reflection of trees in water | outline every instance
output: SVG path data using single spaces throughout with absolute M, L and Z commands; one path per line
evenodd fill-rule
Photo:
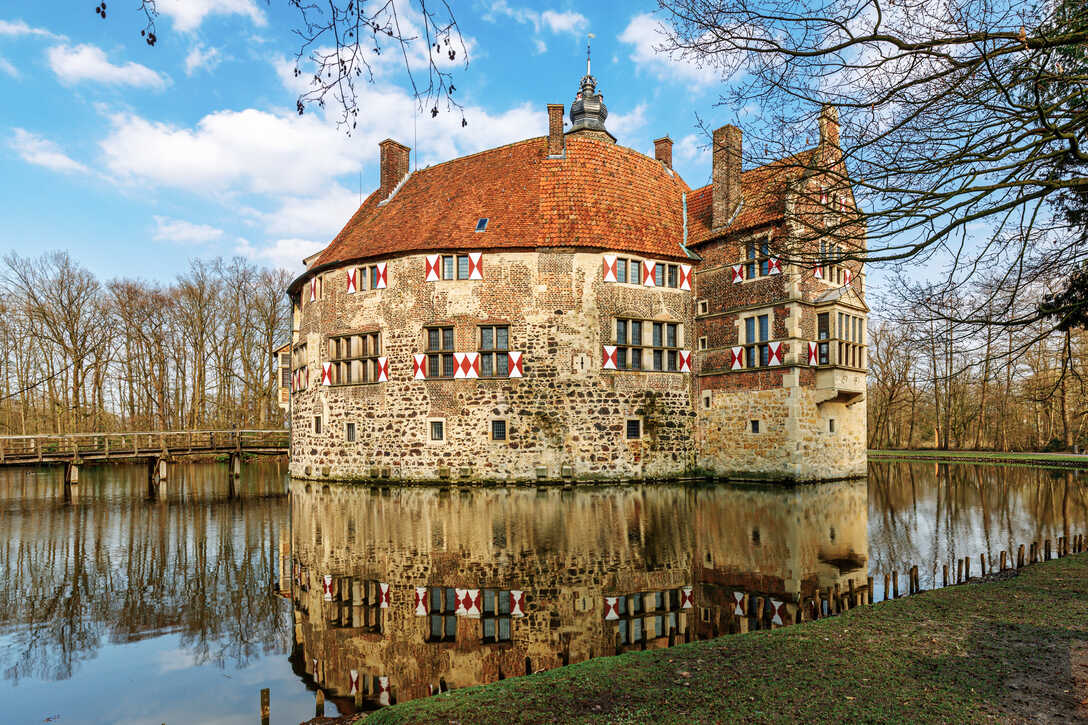
M 161 501 L 147 501 L 143 467 L 116 467 L 86 470 L 80 494 L 71 505 L 63 503 L 60 486 L 42 477 L 32 486 L 23 485 L 22 472 L 0 474 L 0 528 L 7 538 L 0 546 L 0 632 L 9 638 L 14 659 L 3 664 L 5 678 L 16 681 L 29 676 L 49 680 L 68 679 L 106 643 L 120 644 L 166 634 L 177 635 L 193 663 L 243 666 L 257 655 L 288 652 L 292 637 L 289 608 L 272 590 L 278 563 L 276 533 L 287 517 L 282 485 L 263 465 L 249 468 L 235 499 L 228 499 L 224 466 L 188 466 L 177 477 Z
M 943 564 L 966 556 L 974 557 L 972 573 L 977 574 L 979 553 L 997 555 L 1002 549 L 1014 553 L 1020 544 L 1072 535 L 1088 529 L 1088 482 L 1072 472 L 1022 467 L 1006 467 L 925 463 L 871 463 L 868 481 L 871 569 L 875 574 L 907 568 L 915 563 L 935 577 Z

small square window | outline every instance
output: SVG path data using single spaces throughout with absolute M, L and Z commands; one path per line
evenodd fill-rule
M 352 442 L 356 441 L 356 424 L 353 422 L 349 422 L 345 424 L 345 438 L 347 442 Z
M 698 339 L 698 350 L 708 350 L 708 336 L 703 336 Z
M 489 218 L 479 218 L 475 230 L 477 232 L 483 232 L 486 230 Z
M 833 434 L 834 432 L 835 434 L 835 419 L 829 419 L 829 433 Z
M 760 431 L 760 420 L 750 420 L 750 427 L 752 434 L 758 434 Z
M 507 438 L 507 426 L 505 420 L 491 420 L 491 439 L 494 441 L 505 441 Z
M 626 422 L 626 438 L 629 440 L 639 440 L 642 436 L 642 424 L 640 419 L 628 419 Z
M 313 431 L 316 435 L 321 433 L 321 425 L 322 421 L 320 416 L 315 416 L 313 419 Z
M 708 300 L 698 300 L 698 314 L 703 315 L 708 314 Z
M 444 441 L 444 421 L 438 420 L 434 420 L 429 423 L 430 431 L 430 440 L 436 442 Z
M 712 400 L 712 395 L 710 391 L 705 391 L 702 396 L 703 404 L 703 408 L 707 409 L 711 408 Z

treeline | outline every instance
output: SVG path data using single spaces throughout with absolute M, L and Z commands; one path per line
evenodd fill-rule
M 132 279 L 100 280 L 61 251 L 31 259 L 12 254 L 4 257 L 0 284 L 0 433 L 12 434 L 280 426 L 284 419 L 275 399 L 276 382 L 272 351 L 290 338 L 290 312 L 284 291 L 290 280 L 285 271 L 260 268 L 243 259 L 194 260 L 170 285 Z
M 947 321 L 873 321 L 869 330 L 868 433 L 870 448 L 920 448 L 1017 450 L 1065 450 L 1088 447 L 1088 335 L 1082 330 L 1061 331 L 1046 323 L 1003 326 L 991 324 L 970 326 Z

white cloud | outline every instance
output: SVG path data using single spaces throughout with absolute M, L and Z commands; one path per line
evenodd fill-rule
M 278 115 L 253 109 L 240 111 L 220 111 L 205 116 L 191 129 L 153 122 L 130 113 L 119 113 L 111 117 L 112 131 L 101 143 L 108 168 L 124 180 L 183 189 L 199 193 L 314 194 L 326 187 L 333 177 L 358 170 L 361 152 L 345 135 L 315 116 Z
M 703 156 L 707 150 L 701 147 L 706 145 L 706 139 L 695 134 L 688 134 L 675 143 L 674 150 L 674 158 L 680 161 L 691 162 Z
M 187 32 L 197 29 L 209 15 L 240 15 L 249 18 L 255 25 L 262 26 L 266 24 L 265 16 L 253 0 L 157 0 L 156 5 L 158 12 L 170 18 L 178 31 Z
M 31 35 L 54 38 L 60 37 L 47 30 L 30 26 L 22 20 L 8 21 L 4 20 L 0 20 L 0 36 L 14 36 Z
M 716 80 L 716 76 L 712 69 L 701 67 L 675 53 L 669 53 L 659 49 L 664 39 L 664 25 L 650 14 L 635 15 L 618 38 L 622 43 L 632 46 L 629 58 L 639 70 L 648 72 L 664 81 L 681 81 L 698 86 L 708 84 Z
M 153 217 L 156 226 L 153 232 L 153 238 L 158 241 L 166 241 L 184 244 L 203 244 L 222 237 L 223 231 L 210 225 L 198 224 L 182 220 L 157 215 Z
M 235 249 L 235 253 L 255 261 L 261 262 L 285 269 L 294 274 L 301 274 L 305 269 L 302 260 L 324 248 L 328 243 L 298 238 L 285 238 L 273 241 L 263 245 L 256 246 L 245 239 L 239 239 Z
M 622 114 L 609 114 L 606 120 L 606 127 L 619 141 L 625 145 L 624 138 L 628 139 L 645 126 L 647 121 L 647 103 L 640 103 L 628 113 Z
M 133 62 L 117 65 L 112 64 L 100 48 L 86 43 L 75 47 L 61 45 L 50 48 L 46 53 L 50 67 L 62 82 L 69 84 L 87 80 L 110 84 L 159 89 L 165 88 L 169 79 L 143 65 Z
M 191 76 L 195 71 L 202 69 L 213 70 L 222 60 L 220 52 L 217 48 L 211 47 L 206 47 L 201 44 L 196 44 L 190 50 L 185 59 L 185 69 L 186 75 Z
M 13 150 L 26 162 L 60 172 L 76 172 L 83 173 L 90 172 L 88 168 L 65 154 L 56 144 L 49 140 L 20 128 L 15 128 L 13 135 L 9 142 L 9 147 Z
M 547 46 L 545 42 L 538 38 L 534 40 L 535 49 L 538 55 L 547 52 Z
M 551 10 L 546 10 L 541 14 L 540 19 L 554 34 L 569 33 L 577 35 L 583 34 L 589 28 L 589 22 L 587 17 L 577 12 L 558 12 Z
M 14 65 L 1 56 L 0 55 L 0 72 L 1 72 L 14 78 L 18 78 L 20 74 Z
M 359 204 L 359 190 L 352 191 L 339 184 L 333 184 L 329 190 L 320 195 L 307 197 L 295 196 L 282 199 L 276 209 L 266 214 L 258 214 L 269 234 L 276 236 L 308 236 L 326 239 L 330 239 L 338 233 L 357 209 Z M 368 194 L 373 190 L 365 189 L 363 194 Z

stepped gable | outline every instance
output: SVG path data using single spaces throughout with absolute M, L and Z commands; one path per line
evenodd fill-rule
M 684 259 L 682 195 L 688 188 L 681 178 L 654 159 L 633 150 L 599 140 L 567 136 L 564 157 L 547 158 L 547 137 L 534 138 L 439 164 L 411 173 L 384 204 L 373 192 L 327 248 L 318 257 L 307 273 L 349 262 L 401 254 L 453 250 L 482 250 L 569 246 L 596 248 L 673 259 Z M 486 232 L 474 232 L 478 218 L 489 218 Z
M 784 217 L 786 189 L 788 182 L 806 173 L 814 162 L 810 157 L 816 149 L 809 149 L 791 156 L 741 173 L 741 187 L 743 206 L 732 223 L 725 229 L 716 232 L 712 227 L 712 196 L 713 188 L 711 184 L 693 190 L 688 196 L 688 245 L 695 245 L 721 235 L 721 231 L 733 233 L 780 221 Z

